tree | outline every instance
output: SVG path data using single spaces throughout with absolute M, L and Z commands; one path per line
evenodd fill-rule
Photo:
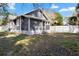
M 63 18 L 59 12 L 55 12 L 56 18 L 55 16 L 54 25 L 63 25 Z
M 77 17 L 78 26 L 79 24 L 79 3 L 78 3 L 75 9 L 77 14 L 76 18 Z
M 76 16 L 69 17 L 69 24 L 72 25 L 79 25 L 79 18 L 78 20 L 79 16 L 79 5 L 78 3 L 75 9 Z
M 8 8 L 8 4 L 6 3 L 0 3 L 0 16 L 5 16 L 6 13 L 8 13 L 7 6 Z
M 8 7 L 8 3 L 0 3 L 0 16 L 4 16 L 3 17 L 1 21 L 1 24 L 4 25 L 6 25 L 8 21 L 8 15 L 10 15 L 10 12 L 8 12 L 7 7 Z
M 69 18 L 69 24 L 72 25 L 78 25 L 78 20 L 76 16 L 73 16 Z

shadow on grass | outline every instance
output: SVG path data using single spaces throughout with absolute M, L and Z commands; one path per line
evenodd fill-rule
M 15 43 L 20 40 L 25 39 L 26 35 L 21 34 L 21 35 L 14 37 L 8 37 L 0 38 L 0 48 L 3 53 L 0 54 L 1 55 L 7 55 L 7 52 L 9 55 L 9 52 L 14 50 L 16 47 L 15 48 Z M 18 50 L 19 50 L 19 49 L 18 48 Z
M 60 56 L 64 56 L 68 55 L 66 56 L 73 55 L 74 55 L 72 51 L 71 50 L 60 45 L 56 45 L 58 44 L 54 43 L 55 41 L 53 43 L 53 38 L 54 40 L 53 36 L 47 35 L 34 35 L 29 38 L 30 39 L 27 43 L 26 41 L 25 44 L 28 43 L 28 45 L 24 45 L 24 47 L 19 51 L 17 55 L 21 55 L 19 56 L 23 55 L 24 57 L 24 55 L 29 56 L 55 56 L 53 55 Z M 16 54 L 15 53 L 15 55 L 16 55 Z
M 9 34 L 5 31 L 6 32 L 0 32 L 0 36 L 5 36 Z
M 68 39 L 68 37 L 66 38 L 65 36 L 65 38 L 61 36 L 60 38 L 60 36 L 56 37 L 55 37 L 51 35 L 35 35 L 29 36 L 21 34 L 15 37 L 7 37 L 9 38 L 5 37 L 1 39 L 0 40 L 0 47 L 2 48 L 0 48 L 3 53 L 0 54 L 1 55 L 13 55 L 17 56 L 15 55 L 21 56 L 25 56 L 23 55 L 28 56 L 54 56 L 52 55 L 61 56 L 65 56 L 68 55 L 66 56 L 73 55 L 75 54 L 69 49 L 70 46 L 71 48 L 72 43 L 70 42 L 71 40 L 66 42 L 65 39 Z M 74 42 L 73 46 L 75 44 Z M 67 43 L 68 45 L 68 46 L 66 45 Z M 65 47 L 67 46 L 68 48 Z M 17 43 L 19 44 L 16 44 Z

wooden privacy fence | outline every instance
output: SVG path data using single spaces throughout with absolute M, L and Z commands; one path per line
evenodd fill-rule
M 73 26 L 69 25 L 71 26 L 51 26 L 51 32 L 56 33 L 79 33 L 79 26 Z M 7 25 L 5 26 L 0 26 L 0 31 L 8 31 L 9 26 Z
M 57 33 L 65 33 L 63 32 L 68 33 L 79 33 L 79 26 L 74 26 L 68 25 L 70 26 L 51 26 L 51 31 Z

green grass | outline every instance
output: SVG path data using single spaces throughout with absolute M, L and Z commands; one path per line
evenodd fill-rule
M 29 36 L 22 34 L 15 37 L 8 37 L 10 38 L 5 37 L 2 39 L 0 39 L 0 45 L 1 49 L 0 47 L 1 50 L 0 51 L 2 51 L 4 52 L 0 54 L 3 55 L 7 55 L 7 53 L 12 52 L 12 53 L 8 55 L 63 55 L 65 54 L 61 54 L 59 53 L 61 49 L 59 51 L 51 52 L 53 51 L 52 48 L 55 47 L 63 47 L 68 50 L 69 50 L 75 54 L 73 55 L 79 55 L 79 34 L 75 34 L 61 33 L 57 33 L 59 34 L 56 33 L 54 34 L 47 35 L 49 34 L 43 35 L 35 35 Z M 10 33 L 10 35 L 14 33 L 2 32 L 0 32 L 0 36 L 6 36 L 8 34 L 9 35 Z
M 0 36 L 6 36 L 8 33 L 9 32 L 3 31 L 1 33 L 0 31 Z
M 74 40 L 76 39 L 72 40 L 74 39 L 70 40 L 65 40 L 59 43 L 59 45 L 61 45 L 72 50 L 76 55 L 79 55 L 79 40 Z

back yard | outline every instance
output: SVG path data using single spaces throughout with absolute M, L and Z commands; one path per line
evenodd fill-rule
M 23 56 L 27 55 L 25 56 L 42 56 L 40 55 L 45 56 L 60 56 L 58 55 L 62 56 L 69 55 L 67 56 L 72 55 L 79 55 L 79 34 L 75 34 L 65 33 L 56 33 L 52 34 L 38 35 L 34 35 L 30 36 L 22 34 L 18 35 L 14 34 L 16 33 L 1 32 L 0 33 L 0 55 L 6 55 L 4 56 L 9 55 L 11 55 L 16 56 L 16 55 L 20 56 L 24 55 Z

